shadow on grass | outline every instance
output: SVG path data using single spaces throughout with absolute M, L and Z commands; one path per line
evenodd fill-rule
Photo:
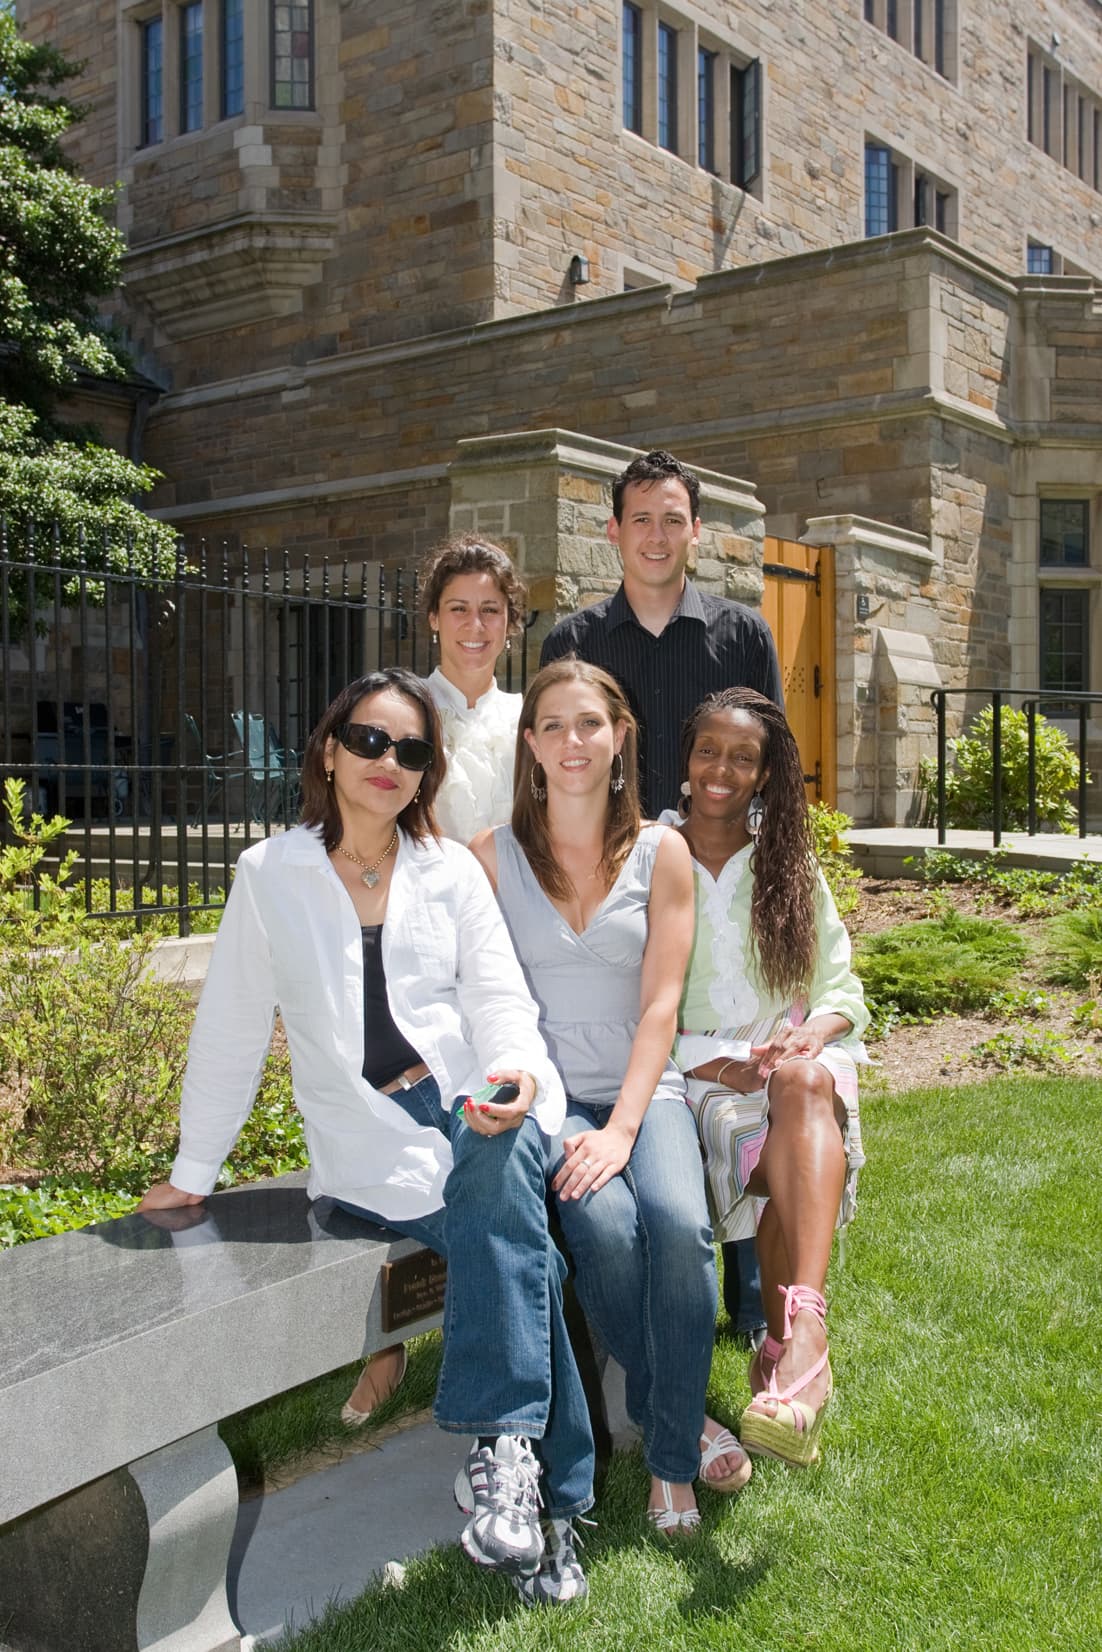
M 648 1601 L 652 1599 L 662 1618 L 672 1609 L 685 1620 L 710 1619 L 737 1610 L 741 1598 L 760 1583 L 772 1564 L 760 1541 L 748 1542 L 751 1516 L 741 1515 L 738 1548 L 745 1558 L 732 1559 L 720 1537 L 738 1500 L 703 1494 L 704 1527 L 694 1536 L 669 1540 L 647 1528 L 644 1513 L 649 1479 L 638 1450 L 612 1457 L 600 1501 L 601 1518 L 595 1529 L 582 1528 L 583 1560 L 591 1585 L 590 1600 L 562 1608 L 525 1606 L 505 1577 L 476 1569 L 456 1545 L 435 1548 L 407 1562 L 401 1582 L 378 1581 L 354 1601 L 329 1605 L 312 1622 L 263 1643 L 265 1652 L 362 1652 L 379 1647 L 389 1652 L 415 1652 L 475 1645 L 519 1649 L 551 1647 L 643 1645 Z

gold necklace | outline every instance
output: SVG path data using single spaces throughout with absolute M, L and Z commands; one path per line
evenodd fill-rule
M 395 848 L 398 842 L 398 831 L 395 827 L 392 838 L 383 852 L 374 863 L 367 863 L 338 844 L 335 849 L 343 856 L 362 868 L 361 881 L 370 889 L 374 889 L 379 882 L 380 874 L 378 869 Z

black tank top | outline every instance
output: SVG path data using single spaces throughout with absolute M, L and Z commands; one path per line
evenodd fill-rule
M 362 926 L 363 953 L 365 1050 L 362 1076 L 375 1087 L 385 1085 L 407 1069 L 420 1063 L 422 1058 L 403 1036 L 394 1021 L 388 1001 L 381 944 L 382 925 Z

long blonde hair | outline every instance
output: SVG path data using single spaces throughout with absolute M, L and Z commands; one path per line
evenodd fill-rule
M 520 713 L 514 770 L 513 833 L 543 890 L 550 896 L 565 900 L 575 893 L 572 883 L 555 858 L 550 841 L 546 802 L 537 801 L 531 780 L 537 763 L 525 737 L 525 730 L 534 730 L 539 702 L 545 691 L 562 683 L 576 681 L 597 689 L 602 694 L 611 723 L 624 725 L 625 733 L 621 749 L 623 787 L 618 792 L 610 789 L 605 819 L 603 855 L 599 864 L 607 887 L 612 885 L 640 832 L 641 816 L 638 792 L 637 727 L 635 718 L 617 682 L 602 669 L 569 655 L 544 667 L 528 685 Z

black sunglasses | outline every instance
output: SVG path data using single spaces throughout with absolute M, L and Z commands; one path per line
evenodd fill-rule
M 432 764 L 435 754 L 433 743 L 419 737 L 407 736 L 395 739 L 383 728 L 374 725 L 355 723 L 344 723 L 336 731 L 336 737 L 345 748 L 354 755 L 374 760 L 381 759 L 392 745 L 400 766 L 411 771 L 426 771 Z

